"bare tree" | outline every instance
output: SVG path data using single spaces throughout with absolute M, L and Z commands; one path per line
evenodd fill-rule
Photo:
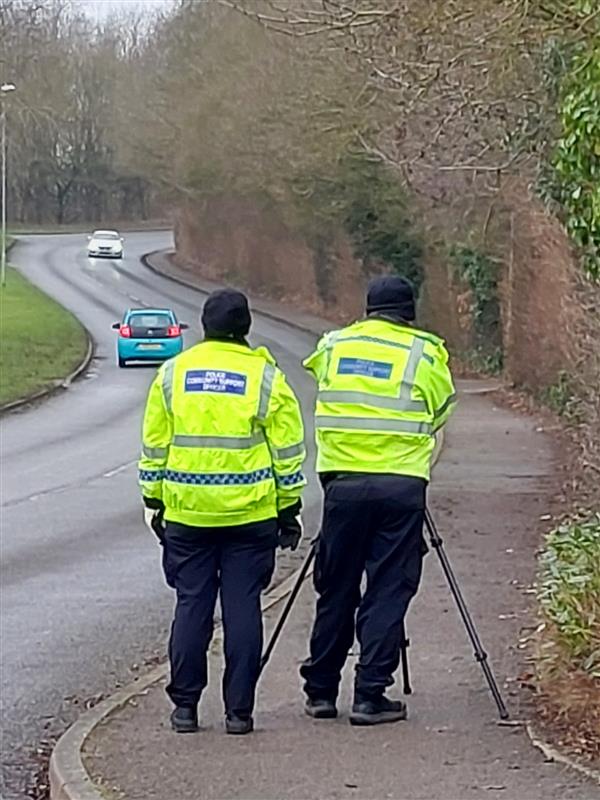
M 114 122 L 119 113 L 114 100 L 119 68 L 128 58 L 128 30 L 109 25 L 101 30 L 81 14 L 74 13 L 71 4 L 57 0 L 43 0 L 33 3 L 22 0 L 2 0 L 0 7 L 0 67 L 3 80 L 12 80 L 19 85 L 10 106 L 10 208 L 16 219 L 40 222 L 52 219 L 59 223 L 78 218 L 94 220 L 125 211 L 123 197 L 135 197 L 143 184 L 139 176 L 133 175 L 129 186 L 126 167 L 119 163 Z M 139 203 L 127 213 L 139 213 Z

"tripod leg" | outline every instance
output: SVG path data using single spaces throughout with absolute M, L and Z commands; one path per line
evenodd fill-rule
M 500 692 L 499 688 L 489 664 L 487 655 L 482 646 L 479 636 L 469 612 L 457 581 L 443 547 L 443 542 L 437 530 L 430 512 L 426 508 L 425 515 L 425 521 L 430 537 L 431 546 L 437 552 L 441 565 L 458 608 L 469 637 L 474 648 L 474 657 L 480 664 L 492 695 L 496 704 L 500 718 L 507 719 L 509 715 Z
M 261 659 L 259 673 L 260 675 L 269 659 L 297 596 L 307 575 L 309 568 L 315 556 L 316 548 L 316 540 L 311 543 L 311 547 L 299 573 L 295 584 L 289 596 L 273 631 L 264 653 Z
M 412 694 L 410 679 L 408 657 L 407 650 L 410 644 L 409 640 L 406 636 L 405 627 L 403 622 L 402 626 L 401 637 L 402 637 L 400 645 L 401 649 L 401 658 L 403 681 L 403 691 L 406 696 Z

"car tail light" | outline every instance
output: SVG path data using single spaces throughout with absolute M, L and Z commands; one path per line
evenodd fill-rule
M 180 325 L 169 325 L 167 331 L 167 336 L 170 337 L 176 337 L 181 335 L 181 330 L 179 326 Z
M 131 336 L 131 327 L 125 324 L 120 326 L 119 332 L 120 336 L 126 338 L 130 338 Z

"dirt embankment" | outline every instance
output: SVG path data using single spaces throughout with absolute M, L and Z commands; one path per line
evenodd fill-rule
M 563 227 L 537 203 L 523 195 L 512 199 L 511 218 L 511 246 L 504 273 L 502 299 L 505 376 L 518 386 L 526 388 L 565 416 L 575 443 L 575 456 L 570 483 L 580 501 L 591 507 L 600 503 L 600 347 L 600 287 L 585 280 Z
M 536 204 L 520 201 L 511 209 L 512 229 L 511 249 L 507 260 L 503 290 L 504 345 L 506 375 L 518 385 L 537 391 L 556 383 L 562 371 L 570 371 L 575 356 L 572 337 L 581 320 L 581 308 L 575 296 L 576 274 L 570 244 L 560 223 Z
M 197 271 L 205 277 L 242 286 L 255 293 L 292 304 L 342 322 L 360 313 L 365 279 L 361 264 L 354 258 L 349 243 L 340 234 L 326 251 L 310 247 L 302 237 L 290 231 L 276 215 L 249 201 L 223 198 L 207 201 L 203 207 L 189 206 L 179 211 L 175 225 L 176 257 L 179 266 Z
M 223 197 L 182 208 L 176 217 L 175 234 L 178 265 L 211 279 L 237 284 L 250 290 L 344 323 L 363 313 L 364 288 L 373 272 L 357 259 L 347 238 L 341 232 L 325 247 L 318 243 L 309 243 L 302 235 L 289 229 L 274 210 L 247 199 Z M 509 245 L 498 248 L 505 253 L 500 284 L 505 374 L 509 380 L 536 393 L 558 384 L 563 374 L 570 375 L 584 364 L 587 373 L 593 365 L 592 340 L 593 310 L 585 312 L 581 297 L 581 282 L 568 240 L 560 223 L 522 190 L 513 192 L 502 199 L 507 221 L 503 233 Z M 420 319 L 447 339 L 451 349 L 458 353 L 467 351 L 472 338 L 473 322 L 468 294 L 454 276 L 450 264 L 436 252 L 425 253 L 425 277 L 420 300 Z M 600 384 L 600 369 L 595 365 L 585 381 Z
M 369 279 L 378 270 L 371 265 L 368 269 L 355 257 L 351 244 L 341 232 L 325 246 L 320 242 L 310 243 L 300 235 L 290 230 L 275 213 L 247 200 L 220 198 L 205 202 L 201 207 L 190 205 L 179 210 L 175 223 L 176 259 L 179 266 L 196 272 L 210 279 L 240 285 L 257 294 L 261 294 L 345 324 L 363 314 L 364 292 Z M 425 281 L 421 291 L 420 316 L 424 323 L 448 339 L 451 348 L 461 350 L 467 346 L 469 333 L 458 304 L 448 301 L 454 295 L 447 265 L 432 253 L 427 253 L 425 261 Z

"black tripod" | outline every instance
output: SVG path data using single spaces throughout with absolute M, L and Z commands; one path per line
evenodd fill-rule
M 260 664 L 259 675 L 263 670 L 271 655 L 285 623 L 308 572 L 316 553 L 316 538 L 311 544 L 308 554 L 301 568 L 296 581 L 283 609 L 272 633 L 261 660 Z M 409 676 L 408 659 L 406 650 L 409 645 L 409 641 L 406 637 L 403 625 L 402 629 L 401 648 L 404 689 L 404 694 L 411 694 L 412 690 L 410 686 Z
M 261 674 L 272 653 L 282 629 L 305 579 L 316 553 L 316 537 L 311 543 L 310 549 L 298 575 L 297 579 L 284 607 L 272 633 L 260 662 L 259 675 Z
M 425 513 L 425 525 L 429 534 L 431 547 L 436 551 L 444 573 L 464 624 L 474 649 L 474 657 L 480 664 L 499 713 L 501 719 L 507 719 L 509 715 L 501 695 L 499 688 L 489 664 L 487 654 L 483 648 L 478 634 L 443 546 L 443 541 L 438 532 L 430 512 L 426 508 Z M 403 668 L 404 690 L 407 695 L 411 693 L 406 655 L 406 651 L 404 648 L 402 664 Z
M 481 666 L 501 719 L 507 719 L 509 715 L 503 700 L 497 683 L 487 660 L 487 654 L 483 649 L 482 644 L 443 546 L 443 542 L 428 509 L 425 509 L 425 525 L 429 534 L 431 547 L 436 551 L 449 586 L 474 649 L 474 656 Z M 275 627 L 262 658 L 260 668 L 261 672 L 269 659 L 315 555 L 316 540 L 313 542 L 290 595 Z M 401 658 L 404 694 L 412 694 L 409 674 L 407 650 L 409 643 L 403 626 L 401 634 Z

